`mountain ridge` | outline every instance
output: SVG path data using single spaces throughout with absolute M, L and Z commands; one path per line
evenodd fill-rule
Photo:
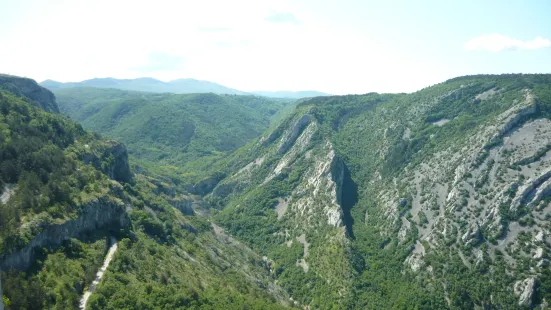
M 211 162 L 206 154 L 198 154 L 195 169 L 203 172 L 190 184 L 166 177 L 168 171 L 178 170 L 179 163 L 151 174 L 150 166 L 129 165 L 135 174 L 131 182 L 112 180 L 111 192 L 132 205 L 126 208 L 130 222 L 129 232 L 121 234 L 121 247 L 102 283 L 90 299 L 91 309 L 114 308 L 124 304 L 139 308 L 201 304 L 208 308 L 239 306 L 243 303 L 261 308 L 294 307 L 317 309 L 361 309 L 418 308 L 422 309 L 525 308 L 545 307 L 551 299 L 551 215 L 551 74 L 529 75 L 470 75 L 454 78 L 410 94 L 376 94 L 314 97 L 294 102 L 290 111 L 241 142 L 245 143 Z M 165 113 L 181 118 L 166 107 L 195 107 L 208 112 L 201 117 L 221 124 L 228 112 L 216 113 L 209 109 L 229 104 L 247 106 L 250 96 L 203 94 L 181 95 L 130 92 L 111 89 L 68 88 L 69 96 L 58 96 L 79 116 L 93 115 L 99 107 L 107 107 L 108 117 L 89 118 L 115 127 L 135 107 L 160 105 Z M 94 151 L 101 161 L 87 160 L 81 169 L 101 169 L 102 179 L 117 175 L 107 164 L 119 162 L 103 151 Z M 16 294 L 15 274 L 2 274 L 4 293 L 19 303 L 27 297 Z M 160 133 L 176 123 L 159 115 L 150 119 L 156 128 L 147 132 Z M 213 283 L 228 281 L 220 291 L 207 289 L 195 280 Z M 82 155 L 91 145 L 80 143 L 73 147 Z M 36 126 L 32 119 L 9 116 L 0 121 L 22 119 Z M 134 132 L 143 121 L 131 123 L 127 129 Z M 225 138 L 232 130 L 218 128 L 212 133 L 223 132 Z M 61 265 L 71 266 L 71 258 L 66 257 Z M 20 111 L 0 107 L 0 113 Z M 250 107 L 256 110 L 266 106 L 253 103 Z M 71 92 L 85 97 L 71 100 Z M 28 186 L 23 181 L 14 194 Z M 135 294 L 128 294 L 124 288 L 131 286 Z M 11 184 L 4 192 L 13 196 Z M 228 303 L 226 291 L 235 299 Z M 100 190 L 110 182 L 95 186 Z M 35 108 L 16 100 L 18 105 Z M 93 252 L 87 243 L 81 247 Z M 168 137 L 163 132 L 156 139 Z M 35 157 L 40 152 L 26 152 Z M 145 115 L 156 116 L 147 109 Z
M 62 88 L 85 87 L 115 88 L 123 90 L 128 90 L 161 93 L 201 93 L 210 92 L 220 94 L 244 94 L 246 93 L 230 88 L 226 87 L 216 83 L 192 79 L 181 79 L 165 82 L 153 78 L 145 77 L 144 78 L 128 79 L 104 78 L 95 78 L 78 82 L 70 82 L 66 83 L 50 80 L 46 80 L 40 83 L 43 87 L 54 89 Z
M 209 162 L 208 158 L 212 159 L 219 158 L 245 144 L 251 139 L 259 135 L 294 107 L 294 101 L 287 99 L 272 99 L 248 95 L 219 95 L 211 93 L 188 94 L 150 93 L 103 88 L 68 88 L 64 89 L 54 89 L 61 111 L 80 123 L 87 129 L 95 131 L 107 137 L 119 139 L 126 144 L 131 155 L 149 164 L 154 164 L 158 167 L 164 166 L 176 173 L 191 176 L 197 169 L 190 166 L 196 164 L 201 166 Z
M 544 216 L 550 206 L 550 197 L 548 132 L 551 128 L 551 75 L 488 75 L 454 78 L 411 94 L 378 94 L 320 97 L 301 101 L 293 114 L 242 150 L 228 165 L 233 167 L 205 199 L 221 210 L 215 218 L 220 224 L 252 247 L 266 254 L 282 270 L 278 280 L 297 300 L 314 308 L 330 308 L 344 302 L 347 308 L 402 308 L 406 306 L 423 308 L 526 307 L 536 307 L 550 299 L 551 274 L 547 270 L 550 246 L 549 216 Z M 358 202 L 344 203 L 343 191 L 352 197 L 357 193 Z M 350 180 L 345 183 L 341 165 L 350 171 Z M 305 287 L 315 287 L 314 291 L 300 290 Z
M 116 88 L 116 89 L 147 92 L 162 93 L 166 92 L 179 94 L 202 93 L 228 94 L 241 95 L 256 95 L 273 98 L 280 98 L 299 99 L 307 97 L 324 96 L 329 94 L 315 91 L 283 91 L 265 92 L 261 91 L 246 92 L 226 87 L 217 83 L 189 78 L 176 79 L 166 82 L 154 78 L 146 77 L 131 79 L 118 79 L 117 78 L 95 78 L 78 82 L 60 82 L 52 80 L 44 80 L 38 84 L 51 90 L 68 88 L 85 87 Z

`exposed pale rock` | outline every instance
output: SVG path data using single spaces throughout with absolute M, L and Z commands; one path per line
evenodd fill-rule
M 505 112 L 502 116 L 504 118 L 503 122 L 498 131 L 491 139 L 490 142 L 494 142 L 498 140 L 510 130 L 516 126 L 521 121 L 526 117 L 533 114 L 537 112 L 537 105 L 531 94 L 527 92 L 526 96 L 526 100 L 523 106 L 516 106 L 509 110 Z
M 547 309 L 548 309 L 549 305 L 547 301 L 544 299 L 543 298 L 542 305 L 541 303 L 540 307 L 542 310 Z
M 275 207 L 275 210 L 278 216 L 278 219 L 280 219 L 284 216 L 288 206 L 289 202 L 289 198 L 283 199 L 282 198 L 278 198 L 278 203 Z
M 516 296 L 519 296 L 519 306 L 528 306 L 528 307 L 532 305 L 532 299 L 535 289 L 536 282 L 534 278 L 528 278 L 522 281 L 517 281 L 514 285 L 514 292 Z
M 539 247 L 536 250 L 534 256 L 533 254 L 533 259 L 540 259 L 543 255 L 543 248 Z
M 302 268 L 305 273 L 307 273 L 309 269 L 309 265 L 308 264 L 305 260 L 305 259 L 302 258 L 302 259 L 297 260 L 297 261 L 296 265 Z
M 0 202 L 3 204 L 7 204 L 14 193 L 15 191 L 15 184 L 6 184 L 0 196 Z
M 496 89 L 492 89 L 488 90 L 475 96 L 475 99 L 482 100 L 486 100 L 498 92 Z
M 409 256 L 406 259 L 405 263 L 410 266 L 411 270 L 415 272 L 419 271 L 424 265 L 424 263 L 423 256 L 420 254 L 414 253 Z
M 448 194 L 447 199 L 446 197 L 446 202 L 457 199 L 459 196 L 459 191 L 454 187 Z
M 544 240 L 544 232 L 540 230 L 534 237 L 533 240 L 535 242 L 543 242 Z
M 294 143 L 279 161 L 271 174 L 265 179 L 264 183 L 268 182 L 278 175 L 286 168 L 292 164 L 296 159 L 307 147 L 310 143 L 312 137 L 317 130 L 318 127 L 316 122 L 310 122 L 304 130 L 302 130 L 298 138 L 294 140 L 293 139 Z
M 542 259 L 539 261 L 538 262 L 536 266 L 539 268 L 547 267 L 549 265 L 549 261 L 546 259 Z
M 102 228 L 114 226 L 123 228 L 131 224 L 126 211 L 125 206 L 118 202 L 110 200 L 106 198 L 101 198 L 89 202 L 82 206 L 82 210 L 78 218 L 68 220 L 62 224 L 55 224 L 46 227 L 31 240 L 24 248 L 0 258 L 0 269 L 5 270 L 13 269 L 24 270 L 28 268 L 32 262 L 37 248 L 59 246 L 65 240 L 78 237 L 82 234 Z
M 549 167 L 538 177 L 529 179 L 523 186 L 519 188 L 518 192 L 511 204 L 510 209 L 514 213 L 522 204 L 526 203 L 528 199 L 530 199 L 533 194 L 533 199 L 529 202 L 532 204 L 538 201 L 545 195 L 549 194 L 551 190 L 551 167 Z M 534 190 L 536 193 L 534 194 Z
M 406 219 L 402 217 L 402 225 L 398 233 L 398 239 L 400 242 L 401 243 L 405 241 L 409 232 L 411 231 L 411 223 Z
M 244 167 L 239 170 L 236 174 L 240 174 L 242 173 L 249 172 L 255 167 L 261 166 L 265 159 L 265 155 L 261 157 L 256 159 L 248 164 Z
M 475 265 L 478 265 L 484 261 L 484 253 L 481 249 L 477 248 L 473 249 L 473 254 L 475 258 Z
M 476 245 L 481 240 L 482 236 L 480 230 L 480 228 L 477 222 L 474 222 L 469 228 L 462 236 L 461 238 L 464 244 L 467 245 Z
M 326 216 L 327 214 L 328 220 L 328 224 L 337 227 L 342 226 L 342 219 L 343 215 L 341 209 L 339 208 L 333 208 L 328 210 Z
M 296 140 L 302 132 L 311 121 L 311 116 L 306 114 L 296 121 L 287 132 L 285 132 L 284 136 L 281 141 L 278 149 L 278 153 L 282 154 L 288 151 L 289 148 L 294 144 Z

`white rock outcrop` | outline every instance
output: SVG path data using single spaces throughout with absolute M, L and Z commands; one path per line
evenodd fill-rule
M 531 306 L 532 302 L 532 298 L 535 290 L 536 283 L 535 278 L 530 277 L 522 281 L 517 281 L 514 285 L 514 292 L 516 296 L 519 296 L 519 306 Z

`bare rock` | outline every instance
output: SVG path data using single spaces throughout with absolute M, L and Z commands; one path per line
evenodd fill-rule
M 300 119 L 298 119 L 292 127 L 285 134 L 279 146 L 278 153 L 281 154 L 285 153 L 294 143 L 306 127 L 311 121 L 311 116 L 307 115 L 303 115 Z
M 536 283 L 535 278 L 530 277 L 522 281 L 517 281 L 514 285 L 514 292 L 516 296 L 519 296 L 519 306 L 525 306 L 530 307 L 532 304 L 532 298 L 534 294 Z
M 132 178 L 129 166 L 127 150 L 123 144 L 114 140 L 104 140 L 102 145 L 95 150 L 91 150 L 85 154 L 82 159 L 85 164 L 91 164 L 97 169 L 108 175 L 112 179 L 121 182 L 129 182 Z
M 480 228 L 477 222 L 474 222 L 469 228 L 463 235 L 461 238 L 464 244 L 467 245 L 475 245 L 479 243 L 482 239 L 482 235 L 480 229 Z

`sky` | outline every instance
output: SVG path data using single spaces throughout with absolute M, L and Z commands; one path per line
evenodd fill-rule
M 358 94 L 372 92 L 412 92 L 457 76 L 477 74 L 524 73 L 551 73 L 551 0 L 426 1 L 315 0 L 277 1 L 245 0 L 142 1 L 106 0 L 0 0 L 0 72 L 32 78 L 38 81 L 49 79 L 65 82 L 101 77 L 128 78 L 151 77 L 166 81 L 181 78 L 191 78 L 210 81 L 243 91 L 316 90 L 333 94 Z

